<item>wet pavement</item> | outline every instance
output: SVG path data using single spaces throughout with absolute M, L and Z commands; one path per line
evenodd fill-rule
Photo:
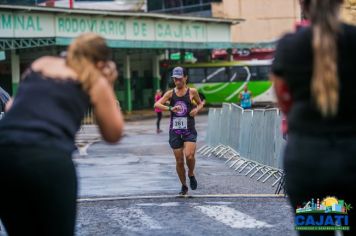
M 277 236 L 296 235 L 293 229 L 293 220 L 289 213 L 291 210 L 284 198 L 242 198 L 210 199 L 192 199 L 173 198 L 167 199 L 118 200 L 114 201 L 84 202 L 80 204 L 77 227 L 77 235 L 152 235 L 187 235 L 191 236 L 204 235 L 233 235 L 235 236 L 270 235 Z
M 196 173 L 199 188 L 195 191 L 189 191 L 189 198 L 180 198 L 176 196 L 180 189 L 180 184 L 175 169 L 175 161 L 171 150 L 168 144 L 168 118 L 162 120 L 163 133 L 155 134 L 155 120 L 150 120 L 131 122 L 126 123 L 125 136 L 119 144 L 109 145 L 102 141 L 95 126 L 87 126 L 83 127 L 77 138 L 77 144 L 81 151 L 74 154 L 74 161 L 77 168 L 79 187 L 78 211 L 76 229 L 76 235 L 84 236 L 101 235 L 109 236 L 124 235 L 192 235 L 197 236 L 204 235 L 265 235 L 278 236 L 297 235 L 293 229 L 293 210 L 289 205 L 286 198 L 279 196 L 272 196 L 275 190 L 269 181 L 264 184 L 228 168 L 222 159 L 203 157 L 197 154 Z M 204 144 L 207 125 L 207 115 L 197 117 L 198 148 Z
M 77 235 L 296 235 L 293 229 L 293 211 L 284 197 L 269 197 L 276 190 L 271 187 L 271 183 L 262 183 L 238 173 L 226 166 L 223 160 L 214 158 L 208 158 L 197 155 L 196 174 L 199 185 L 196 191 L 189 191 L 190 198 L 178 198 L 177 194 L 181 188 L 175 169 L 175 161 L 171 150 L 168 144 L 168 119 L 164 119 L 162 123 L 163 133 L 155 134 L 155 120 L 151 120 L 128 122 L 125 129 L 125 136 L 119 144 L 110 145 L 96 139 L 97 133 L 94 127 L 84 127 L 86 135 L 81 137 L 81 143 L 94 141 L 93 145 L 87 147 L 86 155 L 75 154 L 74 158 L 77 168 L 80 186 L 77 225 Z M 207 124 L 207 115 L 197 117 L 198 148 L 204 144 Z
M 88 140 L 95 140 L 95 143 L 87 149 L 88 155 L 82 156 L 77 153 L 74 157 L 79 177 L 80 189 L 79 193 L 80 197 L 122 196 L 139 195 L 154 195 L 177 194 L 181 188 L 175 169 L 175 160 L 171 150 L 168 144 L 168 119 L 164 119 L 162 125 L 163 133 L 156 134 L 155 129 L 155 120 L 150 120 L 126 123 L 125 136 L 119 144 L 115 145 L 109 145 L 102 141 L 97 142 L 97 131 L 92 127 L 85 128 L 87 133 Z M 196 172 L 196 176 L 199 183 L 198 189 L 190 194 L 209 194 L 274 193 L 275 189 L 271 187 L 270 183 L 263 184 L 247 177 L 230 169 L 225 165 L 223 160 L 206 158 L 197 154 Z M 207 116 L 198 116 L 196 124 L 198 135 L 198 148 L 202 146 L 206 134 L 207 120 Z

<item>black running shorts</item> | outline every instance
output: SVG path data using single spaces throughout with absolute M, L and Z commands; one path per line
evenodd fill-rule
M 184 146 L 184 142 L 196 142 L 197 140 L 197 132 L 195 129 L 190 131 L 186 134 L 177 134 L 172 130 L 170 130 L 169 135 L 169 143 L 172 149 L 179 149 L 183 147 Z

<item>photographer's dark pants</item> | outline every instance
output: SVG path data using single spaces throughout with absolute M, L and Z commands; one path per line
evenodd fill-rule
M 70 155 L 66 152 L 60 150 L 29 147 L 0 147 L 0 217 L 9 235 L 25 235 L 50 236 L 54 235 L 63 236 L 67 236 L 74 235 L 76 208 L 77 182 L 75 169 Z
M 284 165 L 286 176 L 286 189 L 293 209 L 314 198 L 315 202 L 318 197 L 321 202 L 324 197 L 331 196 L 343 200 L 347 203 L 352 205 L 353 209 L 349 210 L 349 217 L 351 232 L 344 231 L 344 235 L 356 235 L 356 197 L 355 193 L 356 185 L 356 136 L 351 137 L 333 136 L 312 137 L 299 134 L 289 134 L 288 139 L 288 143 L 285 152 L 284 161 Z M 314 231 L 299 231 L 300 235 L 334 235 L 334 231 L 330 232 L 324 231 L 320 232 Z

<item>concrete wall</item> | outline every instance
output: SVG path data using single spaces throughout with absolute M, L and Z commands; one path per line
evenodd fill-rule
M 300 20 L 300 11 L 299 0 L 223 0 L 223 3 L 213 3 L 212 7 L 213 17 L 234 18 L 244 18 L 246 21 L 238 25 L 232 26 L 232 40 L 235 42 L 258 42 L 275 40 L 285 33 L 294 30 L 294 25 L 296 21 Z

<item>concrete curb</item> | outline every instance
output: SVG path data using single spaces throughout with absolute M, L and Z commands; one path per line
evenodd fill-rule
M 87 202 L 109 201 L 128 200 L 135 200 L 156 199 L 167 199 L 188 198 L 197 198 L 195 199 L 202 198 L 285 198 L 285 194 L 209 194 L 207 195 L 189 195 L 185 196 L 173 195 L 164 195 L 142 196 L 137 196 L 115 197 L 99 197 L 85 198 L 81 198 L 77 200 L 78 203 Z

